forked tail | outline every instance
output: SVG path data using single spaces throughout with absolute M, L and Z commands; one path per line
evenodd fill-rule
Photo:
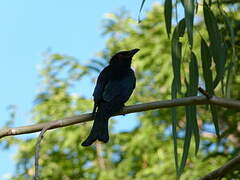
M 108 120 L 110 116 L 106 115 L 107 114 L 102 111 L 102 108 L 98 108 L 98 110 L 95 114 L 94 111 L 96 111 L 95 107 L 94 106 L 93 115 L 94 116 L 95 116 L 94 122 L 90 133 L 86 140 L 82 143 L 82 146 L 89 146 L 94 142 L 97 140 L 101 141 L 105 143 L 107 143 L 109 139 L 108 126 Z

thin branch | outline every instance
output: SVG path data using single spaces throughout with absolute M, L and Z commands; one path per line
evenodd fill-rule
M 221 106 L 227 108 L 233 108 L 239 110 L 240 110 L 240 101 L 229 99 L 221 98 L 214 96 L 213 96 L 209 99 L 204 96 L 191 96 L 193 97 L 189 97 L 171 100 L 158 101 L 140 104 L 128 106 L 123 108 L 120 112 L 115 114 L 114 116 L 132 113 L 145 111 L 163 108 L 167 108 L 179 106 L 183 106 L 195 104 L 194 105 L 212 104 Z M 50 129 L 54 129 L 71 125 L 81 123 L 92 120 L 92 114 L 90 113 L 80 115 L 71 117 L 44 123 L 41 123 L 32 125 L 13 128 L 5 128 L 1 130 L 0 131 L 0 139 L 6 136 L 12 136 L 16 135 L 32 133 L 40 131 L 46 126 L 50 126 L 49 130 Z
M 42 138 L 43 140 L 44 133 L 54 125 L 55 124 L 47 124 L 41 131 L 41 132 L 38 137 L 37 143 L 36 143 L 35 158 L 35 171 L 34 180 L 39 180 L 39 164 L 38 162 L 39 158 L 39 154 L 41 146 L 40 146 Z
M 199 86 L 198 90 L 209 99 L 212 98 L 212 94 L 211 96 L 207 91 L 200 87 Z
M 225 164 L 221 167 L 213 171 L 207 175 L 201 178 L 200 180 L 209 180 L 220 179 L 225 176 L 229 173 L 235 170 L 235 169 L 240 167 L 240 154 Z

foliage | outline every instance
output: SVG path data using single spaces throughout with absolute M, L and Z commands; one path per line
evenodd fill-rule
M 193 13 L 187 11 L 186 19 L 180 21 L 175 25 L 169 20 L 171 13 L 165 11 L 161 5 L 155 4 L 147 14 L 145 19 L 138 25 L 127 13 L 113 14 L 108 14 L 108 18 L 104 22 L 104 34 L 109 35 L 105 50 L 99 53 L 100 58 L 92 60 L 90 65 L 85 66 L 79 63 L 75 58 L 59 54 L 47 54 L 40 74 L 42 79 L 41 84 L 41 90 L 36 97 L 31 119 L 35 122 L 44 122 L 90 111 L 92 107 L 92 101 L 77 94 L 75 87 L 85 86 L 81 80 L 97 73 L 107 62 L 103 59 L 108 59 L 113 54 L 122 49 L 140 48 L 141 50 L 132 61 L 137 77 L 137 87 L 128 104 L 196 95 L 197 84 L 204 84 L 210 93 L 239 99 L 240 95 L 239 55 L 239 27 L 239 17 L 234 10 L 227 15 L 223 10 L 227 5 L 221 4 L 221 11 L 216 7 L 217 3 L 203 2 L 203 8 L 197 12 L 199 17 L 208 16 L 210 23 L 199 20 L 196 24 L 192 23 Z M 41 179 L 98 179 L 102 180 L 119 179 L 174 179 L 182 173 L 181 179 L 196 179 L 222 165 L 239 151 L 239 112 L 214 107 L 218 114 L 219 129 L 221 130 L 221 141 L 217 141 L 212 124 L 211 114 L 206 106 L 190 107 L 151 111 L 138 113 L 139 124 L 132 130 L 128 132 L 112 133 L 110 142 L 104 145 L 97 143 L 95 147 L 85 148 L 80 146 L 81 141 L 87 135 L 90 125 L 73 126 L 47 132 L 43 141 L 40 155 Z M 16 156 L 17 166 L 17 171 L 12 180 L 31 179 L 34 171 L 33 160 L 36 140 L 34 136 L 24 140 L 20 139 L 13 141 L 18 144 L 19 150 Z M 216 50 L 225 49 L 227 47 L 227 60 L 224 51 L 220 61 Z M 192 5 L 183 0 L 184 6 L 196 13 L 196 9 L 192 9 Z M 239 171 L 229 175 L 231 178 L 239 176 Z M 183 152 L 181 163 L 177 162 L 181 154 L 178 152 Z M 195 146 L 191 143 L 192 136 L 194 136 Z M 178 173 L 176 176 L 174 162 Z M 171 40 L 167 37 L 166 28 L 168 33 Z M 218 37 L 218 43 L 213 42 Z M 168 1 L 165 8 L 170 6 Z M 174 28 L 172 35 L 170 28 Z M 182 170 L 186 164 L 185 172 Z M 173 138 L 171 131 L 173 126 Z M 174 143 L 174 149 L 172 145 L 172 139 Z

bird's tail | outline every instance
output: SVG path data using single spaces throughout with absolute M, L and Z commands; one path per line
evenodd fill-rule
M 104 107 L 105 106 L 99 106 L 95 116 L 94 122 L 90 133 L 86 140 L 82 143 L 82 146 L 89 146 L 94 142 L 97 140 L 101 141 L 105 143 L 107 143 L 109 139 L 108 125 L 108 121 L 111 115 L 108 112 L 110 111 L 106 111 Z

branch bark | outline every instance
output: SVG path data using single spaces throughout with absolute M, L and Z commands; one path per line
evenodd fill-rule
M 214 96 L 209 99 L 207 97 L 203 96 L 194 96 L 190 97 L 182 98 L 172 100 L 168 100 L 151 102 L 147 103 L 128 106 L 123 108 L 120 112 L 115 114 L 114 116 L 132 113 L 145 111 L 157 109 L 174 107 L 178 106 L 195 105 L 212 104 L 220 106 L 227 108 L 231 108 L 235 109 L 240 110 L 240 101 L 229 99 L 221 98 Z M 23 126 L 14 128 L 5 128 L 0 130 L 0 139 L 7 136 L 12 136 L 16 135 L 32 133 L 40 131 L 45 127 L 51 127 L 48 129 L 54 129 L 80 123 L 86 122 L 92 120 L 92 114 L 90 113 L 80 115 L 66 118 L 49 122 L 36 124 L 27 126 Z
M 201 178 L 200 180 L 209 180 L 220 179 L 225 176 L 229 173 L 235 170 L 235 169 L 240 167 L 240 154 L 225 164 L 221 167 L 213 171 L 207 175 Z

